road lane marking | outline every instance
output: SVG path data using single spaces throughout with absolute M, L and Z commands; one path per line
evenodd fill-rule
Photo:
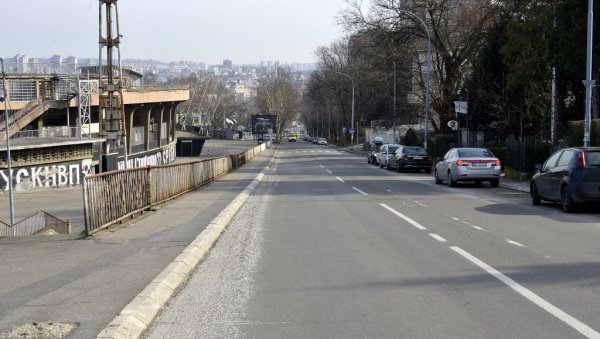
M 447 240 L 439 235 L 434 233 L 429 233 L 427 234 L 436 240 L 440 242 L 447 242 Z
M 322 168 L 324 168 L 326 167 L 322 165 L 318 165 Z
M 471 227 L 477 230 L 480 230 L 481 231 L 485 229 L 479 226 L 471 225 L 470 225 Z
M 530 301 L 555 317 L 564 322 L 588 338 L 600 338 L 600 333 L 596 331 L 577 319 L 568 314 L 518 283 L 474 256 L 458 247 L 449 247 L 454 251 L 463 257 L 488 273 Z
M 427 228 L 421 225 L 415 221 L 408 217 L 397 211 L 385 204 L 381 204 L 379 205 L 396 215 L 412 225 L 418 229 L 423 230 L 427 230 Z
M 363 195 L 367 196 L 368 194 L 365 192 L 355 187 L 352 187 L 352 189 Z
M 456 221 L 460 221 L 460 219 L 455 217 L 451 217 L 452 220 Z
M 386 190 L 386 192 L 391 193 L 392 193 L 392 190 Z
M 326 172 L 330 174 L 334 174 L 333 173 L 331 170 L 327 169 Z
M 344 183 L 346 182 L 341 178 L 337 176 L 335 178 L 341 182 Z
M 524 247 L 526 246 L 518 242 L 511 240 L 507 238 L 505 238 L 506 242 L 513 245 L 520 247 Z

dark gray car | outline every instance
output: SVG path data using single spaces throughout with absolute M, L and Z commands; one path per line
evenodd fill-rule
M 536 165 L 538 171 L 531 180 L 530 185 L 530 192 L 533 205 L 540 205 L 542 200 L 562 203 L 561 204 L 563 211 L 568 212 L 574 211 L 578 205 L 588 202 L 600 202 L 600 147 L 586 148 L 581 147 L 577 148 L 569 148 L 558 151 L 549 157 L 543 165 Z

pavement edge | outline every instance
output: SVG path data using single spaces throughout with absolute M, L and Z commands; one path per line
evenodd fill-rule
M 272 166 L 278 149 L 276 149 L 270 161 L 265 167 L 241 193 L 222 211 L 211 222 L 186 248 L 179 256 L 160 273 L 127 305 L 111 323 L 100 332 L 96 339 L 140 338 L 150 326 L 154 319 L 162 309 L 183 285 L 191 275 L 195 269 L 207 255 L 229 223 L 264 177 L 264 172 Z

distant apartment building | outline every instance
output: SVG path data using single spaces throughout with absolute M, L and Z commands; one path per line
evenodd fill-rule
M 223 62 L 223 66 L 225 69 L 232 70 L 233 68 L 233 64 L 231 60 L 227 59 L 226 58 Z

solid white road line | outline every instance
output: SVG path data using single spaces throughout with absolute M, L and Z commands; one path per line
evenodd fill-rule
M 436 240 L 440 242 L 447 242 L 447 240 L 439 235 L 434 233 L 429 233 L 427 234 Z
M 344 183 L 345 181 L 341 178 L 337 176 L 335 178 L 341 182 Z
M 458 247 L 449 247 L 454 251 L 485 271 L 530 301 L 555 317 L 569 325 L 587 338 L 600 338 L 600 333 L 591 328 L 582 322 L 563 311 L 550 303 L 502 273 L 465 251 Z
M 412 225 L 418 229 L 422 230 L 426 230 L 427 228 L 421 225 L 410 218 L 397 211 L 385 204 L 381 204 L 379 205 L 396 215 Z
M 368 194 L 365 192 L 355 187 L 352 187 L 352 189 L 363 195 L 367 196 Z

